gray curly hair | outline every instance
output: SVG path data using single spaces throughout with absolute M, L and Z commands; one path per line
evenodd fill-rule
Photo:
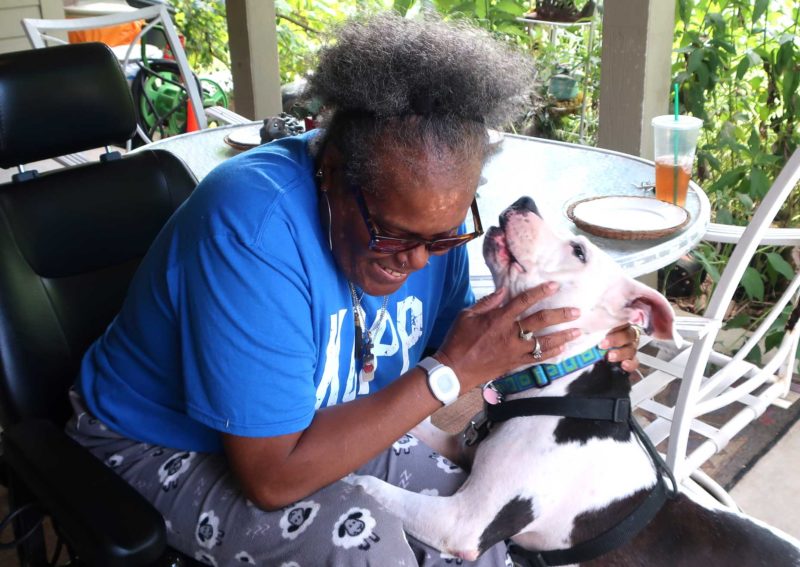
M 486 32 L 464 21 L 445 22 L 430 13 L 420 19 L 406 19 L 390 11 L 348 21 L 337 30 L 333 43 L 321 50 L 317 69 L 310 79 L 306 95 L 317 98 L 324 106 L 321 145 L 332 142 L 346 159 L 346 172 L 351 181 L 373 191 L 379 171 L 379 152 L 390 152 L 394 159 L 411 160 L 420 149 L 441 161 L 447 168 L 458 168 L 469 159 L 486 160 L 492 152 L 486 128 L 497 127 L 508 121 L 525 101 L 533 78 L 532 62 L 514 49 L 494 39 Z

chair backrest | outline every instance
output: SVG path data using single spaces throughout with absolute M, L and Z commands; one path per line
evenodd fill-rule
M 64 39 L 47 33 L 55 31 L 79 31 L 97 29 L 131 22 L 146 21 L 145 25 L 127 47 L 123 55 L 119 56 L 120 65 L 125 69 L 143 37 L 157 25 L 163 29 L 169 47 L 181 76 L 182 82 L 191 103 L 191 109 L 199 129 L 204 129 L 209 126 L 203 107 L 203 102 L 198 84 L 191 71 L 181 42 L 165 5 L 158 5 L 131 11 L 101 16 L 55 20 L 22 18 L 22 26 L 33 48 L 44 48 L 50 45 L 66 43 Z M 152 141 L 140 127 L 138 134 L 147 142 Z
M 781 229 L 770 229 L 770 225 L 786 200 L 800 182 L 800 149 L 796 149 L 782 169 L 745 228 L 729 259 L 704 313 L 705 327 L 680 368 L 683 381 L 674 408 L 667 452 L 667 463 L 679 478 L 690 474 L 715 452 L 726 445 L 730 438 L 765 410 L 768 405 L 787 393 L 793 372 L 800 332 L 800 326 L 792 324 L 784 329 L 783 341 L 758 365 L 745 362 L 748 354 L 761 343 L 772 326 L 790 303 L 795 301 L 800 287 L 800 271 L 796 273 L 782 294 L 764 314 L 760 323 L 732 355 L 715 351 L 715 341 L 735 292 L 757 248 L 769 232 L 771 240 L 800 245 L 797 231 L 788 230 L 785 237 L 780 236 Z M 715 427 L 705 427 L 700 418 L 735 402 L 742 404 L 745 408 L 727 418 Z M 690 450 L 689 435 L 696 426 L 709 440 Z
M 711 319 L 721 319 L 726 311 L 736 289 L 754 253 L 763 240 L 777 214 L 790 194 L 800 184 L 800 147 L 792 154 L 773 183 L 745 229 L 730 258 L 706 309 L 705 316 Z
M 82 356 L 88 345 L 100 335 L 119 310 L 132 275 L 163 224 L 195 187 L 196 180 L 181 161 L 167 152 L 141 150 L 124 156 L 109 153 L 100 162 L 60 169 L 0 185 L 0 425 L 5 426 L 26 417 L 44 417 L 60 421 L 69 415 L 66 392 L 76 377 Z M 115 143 L 133 134 L 135 117 L 131 96 L 113 53 L 103 44 L 79 44 L 0 55 L 0 117 L 14 117 L 0 129 L 0 166 L 4 167 Z

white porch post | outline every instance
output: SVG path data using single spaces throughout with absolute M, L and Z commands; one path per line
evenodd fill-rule
M 235 110 L 239 114 L 255 119 L 280 114 L 281 108 L 280 81 L 274 0 L 227 0 L 226 5 L 232 73 L 234 85 Z
M 598 146 L 652 159 L 652 129 L 650 123 L 652 116 L 670 113 L 671 65 L 675 4 L 675 0 L 604 0 L 602 60 L 600 88 Z

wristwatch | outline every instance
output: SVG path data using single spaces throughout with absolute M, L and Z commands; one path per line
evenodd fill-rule
M 428 378 L 428 385 L 434 396 L 446 406 L 455 401 L 458 397 L 460 390 L 460 383 L 454 371 L 449 367 L 442 364 L 433 357 L 427 357 L 418 362 L 418 366 L 426 371 Z

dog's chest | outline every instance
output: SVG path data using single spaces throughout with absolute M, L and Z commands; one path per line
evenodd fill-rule
M 611 503 L 653 484 L 655 478 L 651 461 L 631 437 L 626 426 L 607 430 L 597 429 L 598 422 L 553 416 L 518 417 L 496 425 L 489 436 L 478 449 L 471 476 L 486 475 L 498 482 L 498 475 L 502 475 L 502 482 L 514 487 L 520 498 L 531 499 L 535 520 L 525 537 L 535 548 L 557 548 L 569 543 L 575 518 L 588 511 L 605 508 Z M 599 382 L 608 381 L 606 364 L 600 364 L 557 381 L 544 389 L 530 393 L 526 396 L 563 396 L 577 393 L 602 395 L 596 386 L 605 387 Z

